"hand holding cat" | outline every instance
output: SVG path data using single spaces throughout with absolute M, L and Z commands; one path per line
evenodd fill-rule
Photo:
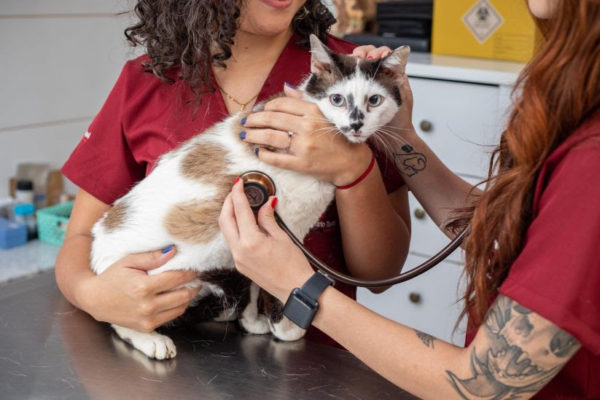
M 257 219 L 249 205 L 241 182 L 236 182 L 225 201 L 219 219 L 219 225 L 230 247 L 237 270 L 284 303 L 293 288 L 301 286 L 314 272 L 303 254 L 292 242 L 284 231 L 279 227 L 274 218 L 274 208 L 277 199 L 273 197 L 260 209 Z
M 146 271 L 159 267 L 164 264 L 174 256 L 176 250 L 172 249 L 164 254 L 160 251 L 134 254 L 129 255 L 118 261 L 100 274 L 91 278 L 82 285 L 81 290 L 85 292 L 87 296 L 82 296 L 89 304 L 84 308 L 90 312 L 95 319 L 112 323 L 144 332 L 149 332 L 169 321 L 181 315 L 198 292 L 200 288 L 176 288 L 197 278 L 196 273 L 191 271 L 169 271 L 154 275 L 148 275 Z
M 364 171 L 371 158 L 371 152 L 367 145 L 350 143 L 324 116 L 316 104 L 302 100 L 302 92 L 285 86 L 285 97 L 280 97 L 268 102 L 265 107 L 265 111 L 253 113 L 248 116 L 244 125 L 246 132 L 245 141 L 261 146 L 258 155 L 261 160 L 275 166 L 311 175 L 320 180 L 330 182 L 337 186 L 341 186 L 353 181 Z M 277 152 L 271 151 L 262 146 L 266 146 L 287 151 L 288 152 Z M 288 132 L 293 132 L 293 136 L 289 136 Z

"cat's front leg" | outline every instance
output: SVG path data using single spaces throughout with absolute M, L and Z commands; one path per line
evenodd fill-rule
M 277 320 L 275 319 L 269 319 L 269 323 L 270 329 L 273 335 L 277 338 L 284 341 L 295 341 L 301 339 L 305 335 L 306 331 L 290 321 L 287 317 L 284 316 Z
M 269 333 L 270 329 L 267 317 L 259 312 L 258 304 L 260 289 L 255 283 L 251 283 L 249 290 L 249 300 L 248 304 L 244 309 L 241 314 L 239 321 L 242 326 L 247 332 L 255 334 L 264 334 Z
M 261 289 L 260 292 L 262 311 L 268 318 L 269 329 L 275 337 L 283 341 L 293 341 L 301 339 L 305 335 L 306 331 L 295 324 L 283 315 L 283 304 L 278 299 Z
M 131 344 L 136 349 L 140 351 L 149 357 L 159 360 L 174 358 L 176 355 L 176 347 L 172 340 L 167 336 L 158 333 L 154 331 L 149 333 L 144 333 L 127 328 L 112 324 L 111 325 L 121 339 Z

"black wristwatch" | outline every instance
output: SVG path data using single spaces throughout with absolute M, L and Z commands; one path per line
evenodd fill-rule
M 286 302 L 283 313 L 287 318 L 303 329 L 307 329 L 311 324 L 318 309 L 318 298 L 327 287 L 334 284 L 333 280 L 318 271 L 300 288 L 295 288 L 291 293 Z

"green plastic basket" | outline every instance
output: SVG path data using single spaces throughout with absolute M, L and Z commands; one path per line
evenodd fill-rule
M 73 206 L 73 202 L 69 202 L 41 209 L 36 212 L 37 220 L 38 236 L 40 241 L 60 246 L 64 239 L 69 219 Z

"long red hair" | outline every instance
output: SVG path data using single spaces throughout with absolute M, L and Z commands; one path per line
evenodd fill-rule
M 532 218 L 532 196 L 538 172 L 548 155 L 586 120 L 600 109 L 600 0 L 558 0 L 553 17 L 548 20 L 535 20 L 544 38 L 534 57 L 521 73 L 513 93 L 515 97 L 514 106 L 498 147 L 494 150 L 486 186 L 473 208 L 467 211 L 466 220 L 471 220 L 471 232 L 465 240 L 467 287 L 464 297 L 465 305 L 463 315 L 468 312 L 470 320 L 477 326 L 481 323 L 489 306 L 490 301 L 507 275 L 511 265 L 521 250 L 524 236 Z

